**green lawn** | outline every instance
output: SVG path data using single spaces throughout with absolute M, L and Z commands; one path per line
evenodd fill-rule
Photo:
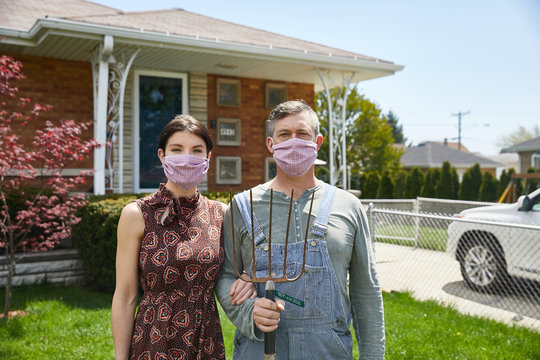
M 57 287 L 50 285 L 15 288 L 12 310 L 27 310 L 28 316 L 0 322 L 0 359 L 114 359 L 110 325 L 110 311 L 111 295 L 94 292 L 80 287 Z M 462 315 L 451 309 L 439 306 L 436 302 L 417 302 L 407 294 L 392 293 L 384 294 L 387 343 L 387 359 L 540 359 L 540 333 L 517 327 L 513 328 L 493 321 Z M 227 359 L 232 358 L 232 344 L 234 327 L 223 315 L 222 320 L 226 345 Z M 0 305 L 3 309 L 4 290 L 0 289 Z
M 415 244 L 414 240 L 416 236 L 416 227 L 413 225 L 393 225 L 376 225 L 375 230 L 376 241 L 379 242 L 409 246 L 414 246 Z M 446 229 L 428 227 L 420 226 L 418 232 L 418 248 L 440 251 L 446 251 L 447 231 Z M 411 240 L 404 240 L 406 239 L 413 239 Z

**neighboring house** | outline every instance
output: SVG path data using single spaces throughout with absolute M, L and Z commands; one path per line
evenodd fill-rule
M 463 175 L 466 170 L 478 163 L 483 172 L 489 172 L 496 177 L 497 173 L 497 168 L 505 166 L 489 159 L 485 157 L 462 151 L 452 148 L 436 142 L 425 142 L 412 147 L 408 147 L 401 159 L 401 163 L 405 169 L 410 169 L 414 167 L 418 167 L 425 171 L 431 168 L 441 168 L 444 161 L 448 161 L 456 170 L 461 181 Z
M 532 167 L 540 171 L 540 136 L 532 139 L 525 141 L 501 150 L 501 153 L 517 153 L 519 157 L 519 169 L 517 169 L 518 173 L 526 173 L 529 168 Z
M 164 177 L 156 153 L 157 136 L 165 123 L 178 113 L 188 113 L 207 124 L 216 144 L 207 181 L 201 188 L 213 191 L 238 191 L 265 181 L 271 174 L 272 163 L 266 148 L 265 120 L 274 104 L 289 99 L 302 99 L 313 106 L 315 91 L 342 85 L 347 79 L 353 84 L 364 80 L 391 75 L 403 68 L 390 62 L 200 15 L 179 9 L 137 12 L 126 12 L 82 0 L 34 0 L 16 1 L 0 0 L 0 54 L 9 55 L 22 62 L 26 78 L 19 86 L 22 94 L 39 103 L 54 106 L 43 116 L 51 120 L 72 119 L 79 121 L 93 121 L 93 135 L 100 143 L 111 142 L 112 146 L 100 148 L 89 161 L 75 166 L 95 170 L 94 178 L 85 190 L 100 194 L 107 192 L 145 192 L 154 190 Z M 35 128 L 42 124 L 29 124 Z

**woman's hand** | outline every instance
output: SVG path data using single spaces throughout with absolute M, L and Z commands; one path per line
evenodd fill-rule
M 230 297 L 230 301 L 232 305 L 240 305 L 246 300 L 250 298 L 252 299 L 256 297 L 257 293 L 254 283 L 248 282 L 242 279 L 249 280 L 250 278 L 245 272 L 241 277 L 235 281 L 232 285 L 229 293 Z

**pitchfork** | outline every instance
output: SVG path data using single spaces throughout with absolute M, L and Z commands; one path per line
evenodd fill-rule
M 252 246 L 252 262 L 253 266 L 252 271 L 252 278 L 243 280 L 248 282 L 259 283 L 265 282 L 265 297 L 271 301 L 275 301 L 275 282 L 293 282 L 299 279 L 302 275 L 304 271 L 306 259 L 306 254 L 307 240 L 309 229 L 309 222 L 311 215 L 315 191 L 313 191 L 309 210 L 309 215 L 307 221 L 304 243 L 302 267 L 298 274 L 292 278 L 287 277 L 287 262 L 288 240 L 291 214 L 294 192 L 293 188 L 291 192 L 286 233 L 284 254 L 283 275 L 280 277 L 272 277 L 271 273 L 272 241 L 271 243 L 272 227 L 272 217 L 273 189 L 270 189 L 270 212 L 269 223 L 268 246 L 268 275 L 265 277 L 257 277 L 256 273 L 255 258 L 255 245 L 253 205 L 253 198 L 252 191 L 250 188 L 250 199 Z M 276 359 L 275 348 L 275 331 L 270 332 L 266 332 L 264 338 L 264 360 L 271 360 Z M 242 278 L 237 266 L 233 207 L 234 209 L 232 190 L 230 190 L 232 239 L 233 247 L 233 260 L 235 272 L 239 278 Z

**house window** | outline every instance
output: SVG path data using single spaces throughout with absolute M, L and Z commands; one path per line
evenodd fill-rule
M 265 108 L 269 109 L 273 109 L 275 107 L 279 104 L 287 100 L 287 84 L 265 83 Z
M 178 114 L 188 114 L 188 97 L 187 74 L 141 71 L 136 71 L 134 85 L 134 105 L 133 144 L 134 152 L 133 164 L 134 168 L 133 175 L 134 191 L 139 192 L 150 192 L 158 188 L 160 183 L 166 180 L 161 163 L 157 155 L 157 149 L 160 133 L 163 127 Z
M 216 159 L 216 184 L 241 184 L 241 157 L 235 157 L 218 156 Z
M 540 170 L 540 152 L 536 152 L 538 153 L 534 153 L 531 158 L 531 164 L 533 168 L 538 169 Z
M 240 106 L 241 102 L 241 81 L 237 79 L 217 78 L 217 106 Z

